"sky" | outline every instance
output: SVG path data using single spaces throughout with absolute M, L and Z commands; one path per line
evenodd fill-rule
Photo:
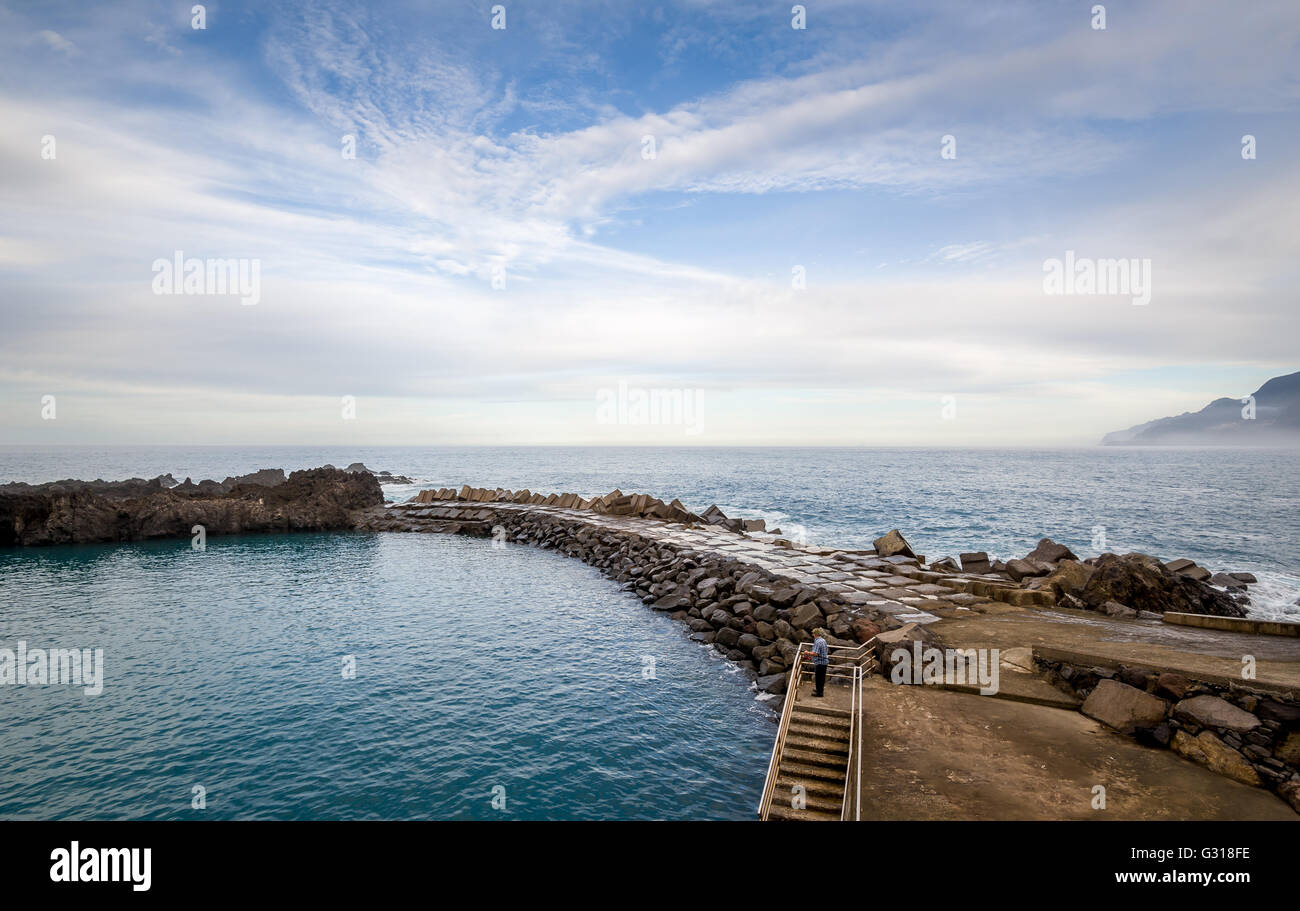
M 1267 378 L 1299 369 L 1300 9 L 1293 0 L 1106 3 L 1103 29 L 1092 2 L 811 1 L 799 18 L 788 1 L 213 3 L 130 1 L 117 3 L 0 3 L 0 442 L 27 444 L 436 444 L 1000 446 L 1094 445 L 1104 433 L 1256 390 Z M 1049 288 L 1044 276 L 1068 261 L 1128 260 L 1138 286 Z M 202 271 L 211 260 L 242 265 L 252 294 L 231 293 Z M 195 284 L 167 280 L 176 255 L 200 266 Z

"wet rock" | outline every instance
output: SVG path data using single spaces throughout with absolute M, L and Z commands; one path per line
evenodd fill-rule
M 1258 580 L 1254 574 L 1247 572 L 1232 572 L 1227 575 L 1241 582 L 1248 584 L 1254 584 L 1258 582 Z
M 1164 564 L 1170 571 L 1197 581 L 1203 582 L 1211 579 L 1211 573 L 1188 559 L 1177 559 Z
M 992 569 L 987 552 L 970 552 L 960 554 L 961 567 L 964 572 L 978 574 L 983 574 L 992 571 Z
M 784 672 L 757 677 L 755 684 L 760 692 L 772 694 L 784 694 L 786 690 L 786 676 Z
M 1231 590 L 1239 590 L 1244 591 L 1246 588 L 1246 583 L 1226 573 L 1217 573 L 1212 576 L 1208 580 L 1210 584 Z
M 1104 679 L 1098 682 L 1083 704 L 1081 711 L 1086 715 L 1093 718 L 1122 733 L 1131 734 L 1138 727 L 1151 727 L 1164 721 L 1169 704 L 1165 700 L 1114 680 Z

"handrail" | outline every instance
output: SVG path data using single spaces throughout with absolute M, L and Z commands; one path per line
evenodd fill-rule
M 863 729 L 861 716 L 863 710 L 862 679 L 880 666 L 876 658 L 877 637 L 873 637 L 857 646 L 829 646 L 831 650 L 855 654 L 831 656 L 847 663 L 835 665 L 837 671 L 849 667 L 850 673 L 831 673 L 829 667 L 827 676 L 850 679 L 851 695 L 849 750 L 845 770 L 841 814 L 841 820 L 849 820 L 849 807 L 853 808 L 853 820 L 861 820 L 861 760 Z M 804 665 L 801 645 L 789 676 L 781 717 L 758 810 L 760 821 L 768 819 L 775 790 L 781 759 L 791 720 L 801 678 L 805 671 L 811 672 L 811 667 Z
M 767 820 L 775 790 L 780 761 L 798 690 L 802 660 L 802 652 L 798 651 L 796 655 L 789 679 L 780 722 L 758 811 L 760 820 Z

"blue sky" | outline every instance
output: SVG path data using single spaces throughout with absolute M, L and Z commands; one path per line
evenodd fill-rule
M 491 28 L 493 2 L 205 4 L 206 29 L 193 29 L 191 3 L 0 4 L 0 197 L 0 422 L 6 442 L 774 444 L 907 445 L 1090 444 L 1107 431 L 1253 389 L 1296 364 L 1300 17 L 1292 1 L 1108 3 L 1106 29 L 1093 29 L 1092 2 L 806 2 L 806 29 L 792 29 L 790 2 L 505 3 L 506 29 Z M 1151 303 L 1135 307 L 1125 295 L 1044 295 L 1043 264 L 1070 249 L 1081 257 L 1150 260 Z M 262 281 L 256 306 L 222 294 L 155 295 L 152 264 L 178 250 L 190 257 L 256 260 Z M 700 394 L 693 426 L 597 421 L 599 395 L 621 385 Z M 1243 135 L 1256 136 L 1257 158 L 1241 158 Z M 340 154 L 344 135 L 356 137 L 356 158 Z M 955 137 L 956 158 L 940 155 L 944 135 Z M 57 418 L 43 417 L 44 396 L 57 399 Z

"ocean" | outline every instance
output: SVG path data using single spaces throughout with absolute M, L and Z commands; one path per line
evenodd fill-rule
M 104 649 L 103 691 L 52 685 L 0 686 L 8 761 L 0 776 L 0 818 L 551 819 L 753 818 L 774 730 L 771 712 L 730 664 L 687 639 L 685 627 L 650 611 L 590 567 L 552 552 L 445 536 L 354 533 L 210 537 L 201 553 L 188 540 L 0 551 L 0 647 Z M 13 447 L 0 450 L 0 481 L 176 476 L 219 479 L 268 467 L 298 468 L 355 463 L 412 477 L 416 484 L 385 488 L 389 500 L 405 499 L 424 486 L 495 486 L 596 495 L 614 488 L 678 498 L 697 511 L 715 503 L 730 515 L 760 518 L 809 543 L 861 546 L 895 526 L 928 558 L 979 548 L 1004 558 L 1022 555 L 1048 535 L 1086 557 L 1107 550 L 1192 558 L 1211 569 L 1255 571 L 1253 616 L 1299 619 L 1300 453 L 1276 450 L 1153 449 L 995 450 L 825 449 Z

